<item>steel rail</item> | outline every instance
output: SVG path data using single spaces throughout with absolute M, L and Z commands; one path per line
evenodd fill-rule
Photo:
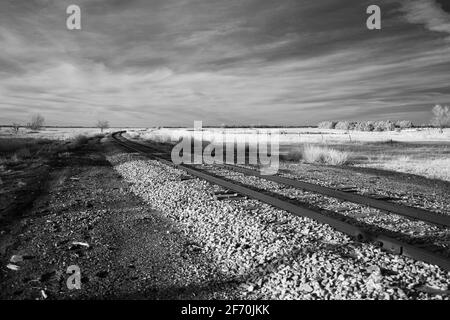
M 419 220 L 437 225 L 450 227 L 450 215 L 439 214 L 422 209 L 375 199 L 367 196 L 357 194 L 349 193 L 328 187 L 283 177 L 278 175 L 275 176 L 263 175 L 254 170 L 249 169 L 234 165 L 224 164 L 222 166 L 228 169 L 248 175 L 255 176 L 267 180 L 301 189 L 318 193 L 335 198 L 369 206 L 375 208 L 417 220 Z
M 386 211 L 409 218 L 426 222 L 441 226 L 450 227 L 450 215 L 436 213 L 423 209 L 411 207 L 406 205 L 389 202 L 373 198 L 368 196 L 345 192 L 332 188 L 311 183 L 305 182 L 283 177 L 278 175 L 262 175 L 254 170 L 238 166 L 224 163 L 218 165 L 237 172 L 258 177 L 267 180 L 305 190 L 317 193 L 334 198 L 372 207 L 378 209 Z M 129 142 L 146 148 L 150 150 L 157 150 L 157 149 L 138 142 L 128 140 Z
M 153 149 L 138 143 L 135 143 L 121 136 L 121 132 L 116 132 L 111 136 L 118 144 L 130 150 L 137 152 L 161 162 L 167 165 L 182 169 L 193 176 L 207 181 L 233 191 L 268 204 L 279 209 L 287 211 L 295 215 L 312 219 L 320 223 L 329 225 L 335 229 L 344 233 L 360 241 L 365 241 L 372 242 L 377 246 L 392 253 L 409 257 L 416 260 L 420 260 L 440 267 L 450 272 L 450 259 L 410 244 L 406 243 L 385 235 L 372 232 L 351 224 L 339 218 L 327 216 L 317 211 L 311 210 L 277 198 L 231 182 L 187 165 L 175 165 L 169 160 L 152 155 L 141 149 Z

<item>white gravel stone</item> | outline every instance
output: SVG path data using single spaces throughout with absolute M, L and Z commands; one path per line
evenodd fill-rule
M 245 299 L 356 299 L 439 299 L 433 292 L 420 292 L 416 290 L 418 284 L 432 283 L 442 287 L 449 282 L 450 274 L 435 266 L 388 254 L 369 244 L 356 243 L 346 235 L 336 231 L 327 225 L 322 225 L 308 218 L 297 217 L 252 199 L 215 200 L 212 193 L 223 190 L 219 187 L 198 179 L 179 180 L 186 172 L 137 155 L 124 154 L 109 158 L 115 169 L 130 185 L 130 190 L 142 198 L 151 206 L 179 223 L 186 234 L 217 261 L 217 268 L 225 276 L 242 282 L 241 297 Z M 383 274 L 384 270 L 389 270 L 389 277 Z M 387 288 L 395 289 L 391 294 Z

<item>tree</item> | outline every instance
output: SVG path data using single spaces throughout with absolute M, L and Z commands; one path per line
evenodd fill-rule
M 33 130 L 40 130 L 44 124 L 45 122 L 45 121 L 44 117 L 39 114 L 36 114 L 32 116 L 31 121 L 28 125 L 29 128 Z
M 443 129 L 450 121 L 450 111 L 448 106 L 435 105 L 432 110 L 434 117 L 432 120 L 432 124 L 440 128 L 440 132 L 443 133 Z
M 413 126 L 413 123 L 411 121 L 407 120 L 400 120 L 395 123 L 395 126 L 401 129 L 410 128 L 414 127 Z
M 109 122 L 107 121 L 98 120 L 96 127 L 100 128 L 101 130 L 102 133 L 104 131 L 102 130 L 109 128 Z
M 16 134 L 18 133 L 20 128 L 20 124 L 14 123 L 12 125 L 13 132 Z

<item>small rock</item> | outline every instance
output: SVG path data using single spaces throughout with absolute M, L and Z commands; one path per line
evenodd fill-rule
M 73 244 L 72 245 L 77 247 L 81 247 L 80 246 L 89 248 L 90 247 L 88 243 L 75 241 L 71 243 Z
M 23 257 L 20 255 L 14 255 L 10 258 L 10 262 L 12 263 L 16 263 L 21 262 L 23 261 Z
M 306 229 L 301 230 L 300 233 L 304 235 L 309 235 L 310 231 L 310 230 L 306 228 Z
M 380 267 L 376 266 L 377 265 L 373 265 L 371 266 L 366 269 L 368 273 L 374 274 L 377 275 L 381 275 L 381 271 Z
M 299 286 L 299 290 L 310 293 L 311 291 L 312 293 L 313 289 L 309 284 L 302 284 Z
M 16 271 L 20 270 L 20 267 L 14 264 L 11 264 L 11 263 L 6 266 L 6 267 L 11 270 Z

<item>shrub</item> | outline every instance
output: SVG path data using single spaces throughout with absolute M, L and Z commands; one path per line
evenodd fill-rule
M 432 120 L 432 124 L 440 128 L 441 133 L 443 132 L 443 128 L 450 122 L 450 110 L 448 106 L 435 105 L 432 110 L 434 117 Z
M 384 125 L 385 127 L 385 131 L 394 131 L 395 129 L 395 125 L 392 121 L 388 120 L 386 120 Z
M 32 116 L 31 121 L 28 125 L 28 127 L 32 130 L 40 130 L 44 124 L 45 123 L 45 119 L 39 114 L 37 114 Z
M 407 128 L 411 128 L 413 127 L 413 123 L 411 121 L 405 120 L 398 120 L 400 121 L 396 121 L 395 126 L 395 127 L 403 129 Z
M 374 124 L 374 131 L 394 131 L 395 129 L 395 125 L 392 121 L 388 120 L 386 121 L 376 121 Z
M 335 125 L 335 129 L 342 130 L 350 130 L 354 129 L 354 123 L 352 122 L 344 121 L 340 121 Z
M 362 131 L 373 131 L 374 129 L 374 122 L 372 121 L 360 121 L 356 123 L 355 130 Z
M 74 138 L 73 145 L 75 147 L 79 147 L 83 145 L 87 144 L 89 139 L 84 135 L 80 135 L 82 134 L 78 135 Z
M 323 129 L 334 129 L 337 123 L 336 121 L 323 121 L 318 124 L 318 128 Z
M 349 153 L 329 148 L 330 147 L 324 147 L 309 145 L 305 145 L 302 151 L 302 157 L 305 162 L 312 163 L 324 164 L 335 165 L 343 165 L 349 162 Z
M 109 122 L 104 120 L 98 120 L 96 126 L 97 127 L 100 129 L 103 134 L 103 129 L 108 129 L 109 127 Z
M 374 127 L 374 131 L 375 131 L 379 132 L 384 131 L 385 128 L 384 123 L 383 121 L 377 121 L 376 123 L 375 121 Z
M 14 123 L 13 122 L 12 129 L 14 134 L 18 134 L 20 128 L 20 124 Z
M 349 161 L 349 153 L 333 149 L 329 149 L 326 151 L 325 162 L 326 164 L 333 165 L 343 165 L 348 163 Z

